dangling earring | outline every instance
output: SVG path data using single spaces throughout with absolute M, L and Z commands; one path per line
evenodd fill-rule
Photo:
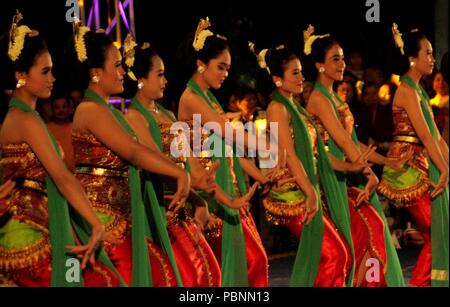
M 206 68 L 202 66 L 198 66 L 197 69 L 197 70 L 200 74 L 204 73 L 205 69 Z
M 282 85 L 282 81 L 279 80 L 275 82 L 276 87 L 280 88 Z
M 94 83 L 99 83 L 99 77 L 95 75 L 93 77 L 92 75 L 91 81 Z
M 145 85 L 141 82 L 139 82 L 137 86 L 140 91 L 144 86 Z
M 318 71 L 320 72 L 318 73 L 324 73 L 325 69 L 324 67 L 320 67 Z
M 19 79 L 17 82 L 16 87 L 18 90 L 21 86 L 22 87 L 26 84 L 26 80 L 24 79 Z
M 415 67 L 416 63 L 413 61 L 410 62 L 410 67 Z

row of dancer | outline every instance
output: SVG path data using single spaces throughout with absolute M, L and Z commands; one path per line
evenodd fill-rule
M 366 160 L 383 163 L 394 173 L 404 174 L 403 164 L 410 161 L 412 153 L 408 146 L 393 159 L 377 156 L 370 147 L 361 149 L 352 134 L 352 115 L 331 90 L 333 81 L 341 79 L 345 65 L 340 45 L 328 36 L 313 36 L 310 28 L 305 39 L 306 53 L 311 52 L 320 75 L 307 110 L 302 109 L 292 97 L 302 91 L 303 78 L 299 58 L 284 47 L 267 50 L 258 57 L 269 71 L 276 89 L 268 109 L 268 121 L 279 124 L 279 135 L 271 135 L 286 156 L 268 179 L 247 159 L 222 156 L 209 159 L 175 159 L 170 154 L 171 135 L 169 130 L 176 117 L 154 101 L 162 97 L 166 81 L 162 59 L 147 45 L 137 46 L 130 37 L 123 54 L 128 77 L 136 82 L 137 93 L 126 116 L 106 103 L 108 97 L 122 93 L 124 74 L 120 53 L 105 34 L 92 31 L 85 27 L 76 27 L 72 51 L 75 62 L 70 71 L 83 77 L 86 89 L 84 101 L 75 113 L 73 139 L 77 164 L 75 174 L 86 194 L 82 192 L 48 146 L 59 166 L 53 166 L 26 136 L 40 131 L 40 145 L 51 145 L 49 136 L 32 111 L 36 98 L 49 96 L 52 82 L 51 59 L 45 47 L 20 50 L 32 59 L 24 64 L 13 50 L 8 55 L 14 77 L 10 83 L 16 87 L 1 137 L 5 177 L 26 178 L 10 197 L 8 212 L 14 213 L 2 228 L 6 239 L 0 242 L 3 276 L 20 285 L 29 285 L 28 271 L 44 285 L 61 282 L 61 270 L 42 271 L 42 263 L 52 258 L 53 267 L 65 256 L 61 243 L 51 230 L 64 226 L 67 234 L 70 224 L 68 213 L 51 213 L 51 179 L 55 180 L 59 190 L 93 227 L 91 239 L 86 246 L 72 248 L 71 252 L 86 252 L 85 257 L 90 256 L 98 242 L 103 239 L 106 253 L 100 252 L 100 268 L 92 266 L 85 270 L 86 285 L 98 280 L 101 271 L 106 281 L 131 285 L 240 286 L 268 286 L 267 257 L 255 226 L 246 206 L 256 187 L 247 192 L 243 177 L 244 171 L 271 191 L 263 202 L 272 218 L 285 224 L 300 241 L 291 283 L 300 286 L 402 286 L 403 282 L 399 261 L 392 244 L 384 217 L 374 192 L 378 182 Z M 202 114 L 202 123 L 213 121 L 224 127 L 226 120 L 218 102 L 209 89 L 219 89 L 232 63 L 226 38 L 209 31 L 209 21 L 202 19 L 195 34 L 189 37 L 192 77 L 180 99 L 178 119 L 192 125 L 193 114 Z M 430 283 L 431 259 L 418 265 L 419 276 L 411 284 L 426 285 Z M 449 167 L 437 162 L 440 177 L 432 196 L 440 195 L 447 185 Z M 20 119 L 13 116 L 25 116 L 35 122 L 35 128 L 9 138 Z M 88 231 L 77 215 L 71 212 L 70 217 L 77 234 L 76 240 L 86 242 Z M 199 232 L 208 209 L 214 212 L 214 222 L 207 242 Z M 155 178 L 155 173 L 177 179 L 177 189 L 174 200 L 166 207 L 163 192 L 173 191 L 175 184 Z M 361 186 L 347 189 L 344 171 L 362 172 Z M 369 258 L 377 260 L 381 267 L 377 278 L 368 280 L 366 263 Z M 192 186 L 205 192 L 200 195 L 189 188 L 189 176 L 176 163 L 192 173 Z M 25 254 L 34 252 L 34 264 L 16 256 Z M 65 214 L 66 226 L 56 222 L 55 214 Z M 33 68 L 47 77 L 30 80 Z M 30 29 L 23 37 L 26 42 L 35 38 Z M 416 62 L 421 48 L 409 54 Z M 224 143 L 226 135 L 215 135 L 216 141 Z M 181 209 L 186 198 L 192 210 Z M 38 239 L 24 243 L 24 235 Z M 42 209 L 36 219 L 34 206 Z M 143 169 L 142 182 L 136 167 Z M 217 170 L 216 185 L 211 180 Z M 445 266 L 439 272 L 445 279 Z M 94 217 L 89 206 L 89 200 L 95 212 Z M 47 187 L 43 182 L 48 171 Z M 24 156 L 35 158 L 28 161 Z

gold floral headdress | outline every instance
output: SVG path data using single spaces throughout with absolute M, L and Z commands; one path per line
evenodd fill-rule
M 87 54 L 86 45 L 84 39 L 84 35 L 91 30 L 90 29 L 90 28 L 86 26 L 81 26 L 81 21 L 77 18 L 75 17 L 73 21 L 74 36 L 75 44 L 75 49 L 77 54 L 78 60 L 81 63 L 87 60 Z
M 248 44 L 249 49 L 254 53 L 257 59 L 258 64 L 260 68 L 267 70 L 267 71 L 270 75 L 270 70 L 266 62 L 265 57 L 269 49 L 263 49 L 258 53 L 256 53 L 255 49 L 255 45 L 253 42 L 249 41 Z
M 18 23 L 23 19 L 22 15 L 17 9 L 16 14 L 13 18 L 11 28 L 9 34 L 8 56 L 14 63 L 18 59 L 21 53 L 24 46 L 25 38 L 28 34 L 29 37 L 37 36 L 39 33 L 35 30 L 31 30 L 27 25 L 18 26 Z
M 404 55 L 404 42 L 402 38 L 402 34 L 398 29 L 398 25 L 395 23 L 393 23 L 392 30 L 393 37 L 396 45 L 400 50 L 401 54 Z
M 325 38 L 330 36 L 330 34 L 318 35 L 312 35 L 314 32 L 314 27 L 310 24 L 307 29 L 308 30 L 303 31 L 304 41 L 304 54 L 307 55 L 311 54 L 313 41 L 314 42 L 317 39 Z
M 196 30 L 193 43 L 193 46 L 196 51 L 199 51 L 203 49 L 206 39 L 211 36 L 215 36 L 221 39 L 226 40 L 226 37 L 223 36 L 218 34 L 214 34 L 213 32 L 208 29 L 211 25 L 210 20 L 209 22 L 209 17 L 206 17 L 206 19 L 200 19 L 199 23 Z
M 125 60 L 125 64 L 127 67 L 127 74 L 133 81 L 137 81 L 137 79 L 133 72 L 131 70 L 134 64 L 135 58 L 135 48 L 137 45 L 133 37 L 130 33 L 128 33 L 124 42 L 124 45 L 123 56 Z

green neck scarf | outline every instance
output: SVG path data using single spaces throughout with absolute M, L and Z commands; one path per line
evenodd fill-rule
M 449 263 L 449 210 L 448 212 L 449 199 L 448 186 L 444 192 L 432 200 L 431 209 L 431 233 L 432 261 L 431 284 L 434 287 L 449 287 L 448 275 Z M 409 75 L 404 75 L 401 80 L 416 91 L 420 98 L 421 109 L 429 129 L 435 141 L 437 141 L 438 134 L 436 130 L 430 110 L 428 106 L 429 102 L 429 98 L 424 89 L 413 81 Z M 430 164 L 429 171 L 429 177 L 434 183 L 438 182 L 440 174 L 439 170 L 432 159 L 428 159 Z
M 71 245 L 75 245 L 70 224 L 69 211 L 67 202 L 59 191 L 51 177 L 47 173 L 46 180 L 46 184 L 48 200 L 48 221 L 51 245 L 52 249 L 52 262 L 51 287 L 82 287 L 84 284 L 82 277 L 80 278 L 80 282 L 68 282 L 66 279 L 66 260 L 77 257 L 65 250 L 65 246 Z M 41 121 L 46 128 L 54 149 L 59 157 L 61 157 L 60 149 L 56 140 L 36 111 L 28 105 L 15 97 L 12 97 L 8 107 L 17 107 L 24 111 L 32 114 Z
M 221 204 L 218 209 L 221 211 L 223 223 L 222 234 L 221 260 L 222 276 L 222 285 L 226 287 L 235 286 L 248 286 L 248 279 L 245 243 L 240 217 L 239 210 L 229 208 Z M 232 179 L 226 155 L 225 142 L 221 136 L 214 134 L 210 136 L 213 141 L 213 146 L 220 146 L 222 152 L 220 157 L 213 157 L 213 160 L 220 160 L 220 166 L 217 172 L 216 181 L 219 186 L 227 193 L 229 197 L 234 198 L 235 196 Z M 186 86 L 190 89 L 204 100 L 211 109 L 215 111 L 214 104 L 220 107 L 219 103 L 212 93 L 208 91 L 207 95 L 204 93 L 195 81 L 191 79 Z M 240 166 L 239 159 L 233 155 L 233 161 L 234 169 L 238 183 L 239 190 L 242 195 L 246 194 L 246 189 L 243 171 Z
M 48 201 L 48 218 L 50 237 L 52 248 L 52 271 L 51 286 L 56 286 L 73 287 L 77 286 L 82 287 L 83 283 L 82 276 L 79 283 L 74 282 L 68 283 L 65 277 L 65 267 L 67 259 L 76 257 L 65 250 L 65 246 L 74 244 L 73 236 L 69 216 L 72 218 L 72 224 L 79 239 L 85 244 L 89 241 L 90 233 L 90 227 L 86 222 L 75 210 L 68 206 L 67 202 L 60 193 L 53 181 L 51 177 L 47 174 L 46 182 Z M 51 132 L 42 120 L 38 113 L 29 106 L 13 96 L 10 102 L 10 107 L 17 107 L 36 116 L 46 128 L 54 149 L 59 157 L 61 156 L 60 149 L 56 140 Z M 102 247 L 97 250 L 97 258 L 113 272 L 119 280 L 120 286 L 126 286 L 126 285 Z
M 152 286 L 152 278 L 148 247 L 146 241 L 146 234 L 149 234 L 149 225 L 145 218 L 146 214 L 143 204 L 141 193 L 139 170 L 133 165 L 129 164 L 128 170 L 129 176 L 129 186 L 131 197 L 132 231 L 132 286 Z M 90 90 L 86 90 L 84 96 L 85 98 L 99 103 L 107 107 L 112 113 L 121 126 L 130 136 L 134 135 L 133 131 L 119 110 L 110 105 L 94 92 Z
M 303 120 L 301 114 L 312 123 L 311 119 L 305 110 L 297 103 L 295 105 L 277 91 L 270 98 L 283 104 L 291 115 L 291 119 L 294 133 L 294 144 L 297 156 L 301 161 L 310 180 L 320 196 L 320 187 L 318 179 L 320 177 L 322 187 L 328 204 L 331 218 L 339 229 L 344 235 L 352 251 L 351 231 L 346 195 L 340 188 L 333 169 L 329 160 L 322 140 L 318 131 L 316 131 L 317 136 L 318 160 L 318 170 L 316 169 L 308 127 Z M 319 210 L 311 223 L 305 226 L 301 236 L 300 242 L 291 283 L 294 286 L 313 286 L 316 276 L 321 253 L 321 249 L 323 237 L 323 230 L 322 209 L 319 203 Z M 354 272 L 352 271 L 347 278 L 347 286 L 352 286 Z
M 161 180 L 149 172 L 144 172 L 144 190 L 143 199 L 150 223 L 150 228 L 154 241 L 167 255 L 174 270 L 178 286 L 182 286 L 181 276 L 179 272 L 171 245 L 167 230 L 166 210 L 164 196 L 164 186 Z M 163 150 L 162 135 L 156 120 L 148 110 L 134 97 L 131 102 L 131 106 L 133 107 L 144 116 L 149 125 L 150 132 L 156 144 L 161 151 Z M 173 119 L 170 113 L 164 110 L 164 112 L 172 121 Z
M 401 287 L 405 286 L 403 275 L 399 259 L 393 242 L 388 224 L 377 194 L 374 192 L 370 197 L 370 203 L 374 208 L 383 220 L 385 226 L 384 229 L 384 237 L 386 249 L 386 257 L 387 259 L 385 271 L 385 278 L 386 282 L 389 287 Z M 316 82 L 315 89 L 319 90 L 327 99 L 332 106 L 338 119 L 340 120 L 340 115 L 338 110 L 333 101 L 332 96 L 324 86 L 318 82 Z M 330 153 L 337 158 L 342 160 L 346 159 L 344 153 L 330 136 L 329 145 Z M 340 182 L 342 189 L 346 189 L 345 175 L 337 171 L 337 176 Z M 356 135 L 355 129 L 352 129 L 352 133 L 351 135 L 353 143 L 359 148 L 359 142 Z M 357 176 L 359 188 L 364 188 L 365 178 L 360 174 Z M 345 104 L 336 93 L 334 96 L 341 104 Z

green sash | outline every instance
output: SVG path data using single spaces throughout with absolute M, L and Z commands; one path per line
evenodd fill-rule
M 246 258 L 245 241 L 241 224 L 239 210 L 229 208 L 224 205 L 220 204 L 219 208 L 223 222 L 222 235 L 221 257 L 222 279 L 222 285 L 226 287 L 235 286 L 248 286 L 247 263 Z M 220 136 L 212 133 L 213 146 L 220 146 L 221 150 L 221 157 L 213 157 L 213 160 L 220 160 L 220 166 L 217 172 L 216 181 L 219 186 L 227 193 L 229 197 L 234 198 L 235 196 L 232 178 L 226 155 L 225 140 Z M 190 89 L 204 100 L 211 109 L 215 111 L 214 104 L 220 107 L 219 102 L 209 90 L 207 95 L 202 91 L 195 81 L 191 79 L 186 86 Z M 237 157 L 233 156 L 234 169 L 238 183 L 240 193 L 243 195 L 247 193 L 245 184 L 244 175 Z
M 386 249 L 386 255 L 387 259 L 385 271 L 385 279 L 388 286 L 393 287 L 401 287 L 405 286 L 401 267 L 397 252 L 393 243 L 388 223 L 385 216 L 377 195 L 375 191 L 370 197 L 370 203 L 374 208 L 382 219 L 384 223 L 384 237 Z M 338 119 L 340 120 L 340 115 L 334 103 L 331 95 L 323 85 L 316 81 L 315 89 L 319 90 L 327 99 L 332 106 Z M 344 153 L 330 136 L 329 143 L 329 150 L 335 157 L 341 160 L 345 160 Z M 345 175 L 337 171 L 337 176 L 340 182 L 342 189 L 347 189 L 345 179 Z M 359 148 L 359 142 L 354 129 L 352 129 L 352 135 L 351 135 L 353 143 Z M 362 175 L 358 175 L 358 181 L 359 187 L 363 189 L 365 179 Z M 334 95 L 340 103 L 344 103 L 339 97 L 338 95 Z
M 144 192 L 143 199 L 146 210 L 150 220 L 150 229 L 152 234 L 157 234 L 152 238 L 154 242 L 164 250 L 168 257 L 174 270 L 176 277 L 178 286 L 182 287 L 182 281 L 168 235 L 167 230 L 166 210 L 164 196 L 164 186 L 161 180 L 155 175 L 148 172 L 144 172 Z M 153 138 L 160 151 L 163 151 L 162 134 L 156 121 L 149 111 L 134 97 L 130 105 L 142 114 L 149 124 L 149 128 Z M 172 116 L 167 112 L 168 117 L 172 119 Z M 156 211 L 159 207 L 159 212 Z
M 129 176 L 129 185 L 131 197 L 132 231 L 132 286 L 151 286 L 152 282 L 151 265 L 150 266 L 149 252 L 146 240 L 146 236 L 152 239 L 149 222 L 151 218 L 147 216 L 148 212 L 153 212 L 162 213 L 157 206 L 154 210 L 144 208 L 144 204 L 142 198 L 139 171 L 134 165 L 129 164 L 128 170 Z M 104 105 L 112 112 L 114 116 L 121 126 L 130 136 L 134 136 L 134 132 L 127 122 L 121 112 L 106 102 L 94 92 L 86 89 L 84 97 Z M 158 215 L 154 216 L 157 220 Z M 153 201 L 151 204 L 155 204 Z
M 275 92 L 270 98 L 283 104 L 291 115 L 294 134 L 294 144 L 297 156 L 301 160 L 309 179 L 316 189 L 319 196 L 320 194 L 320 187 L 318 179 L 320 177 L 322 187 L 328 204 L 331 218 L 338 228 L 344 235 L 349 246 L 353 250 L 351 238 L 351 229 L 346 196 L 346 192 L 341 190 L 335 174 L 327 155 L 327 153 L 319 132 L 317 132 L 318 162 L 318 171 L 315 165 L 312 148 L 312 144 L 307 126 L 303 120 L 301 114 L 312 123 L 307 113 L 298 103 L 294 106 L 289 100 L 278 92 Z M 323 232 L 322 207 L 319 202 L 319 210 L 311 223 L 305 226 L 301 236 L 293 273 L 291 279 L 292 286 L 313 286 L 315 280 L 317 275 L 323 237 Z M 347 278 L 347 285 L 352 287 L 353 279 L 353 270 Z
M 432 259 L 431 286 L 436 287 L 449 287 L 448 273 L 449 265 L 449 210 L 449 196 L 448 187 L 441 194 L 432 200 L 431 209 L 431 239 Z M 420 98 L 421 109 L 429 129 L 434 139 L 437 140 L 437 133 L 430 110 L 428 106 L 429 102 L 429 98 L 424 89 L 413 81 L 408 75 L 404 75 L 401 80 L 416 91 Z M 432 159 L 428 159 L 430 164 L 429 171 L 429 177 L 432 182 L 437 183 L 439 179 L 440 174 L 439 170 Z
M 47 174 L 46 179 L 46 184 L 48 200 L 48 219 L 50 238 L 52 250 L 52 262 L 51 287 L 82 287 L 84 284 L 82 276 L 80 276 L 80 282 L 68 282 L 66 278 L 66 273 L 67 269 L 66 264 L 67 260 L 71 258 L 77 257 L 69 252 L 64 248 L 69 245 L 75 245 L 72 232 L 69 215 L 69 207 L 66 201 L 59 191 L 51 177 Z M 14 97 L 10 99 L 9 107 L 17 107 L 36 116 L 36 117 L 46 128 L 54 149 L 58 156 L 61 157 L 59 145 L 51 132 L 42 120 L 38 113 L 28 105 Z M 81 226 L 73 224 L 78 236 L 83 243 L 87 243 L 89 239 L 90 228 L 80 216 L 77 216 L 78 222 L 84 224 Z M 123 281 L 103 249 L 99 248 L 98 252 L 99 260 L 113 271 L 119 280 L 121 285 L 126 285 Z

